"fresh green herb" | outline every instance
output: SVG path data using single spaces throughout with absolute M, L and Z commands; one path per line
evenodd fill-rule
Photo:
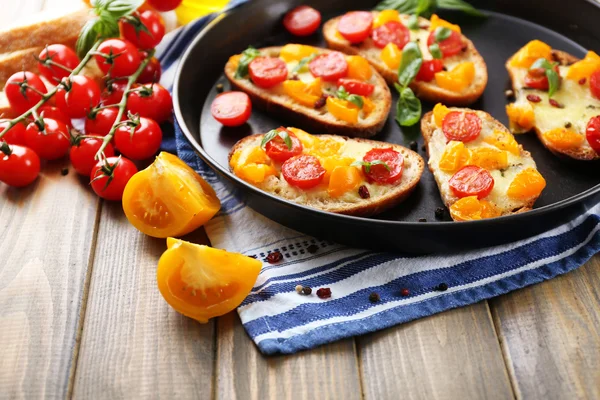
M 447 39 L 451 36 L 452 32 L 453 31 L 446 27 L 437 27 L 434 33 L 435 43 L 439 43 Z
M 286 129 L 278 128 L 279 129 L 274 129 L 265 134 L 261 142 L 260 148 L 265 148 L 266 144 L 277 137 L 281 137 L 289 150 L 291 150 L 293 146 L 292 140 L 287 130 Z
M 401 63 L 398 72 L 399 79 L 395 86 L 400 96 L 397 105 L 396 121 L 402 126 L 411 126 L 417 123 L 421 115 L 422 108 L 420 100 L 415 96 L 412 90 L 408 87 L 415 78 L 421 68 L 423 61 L 423 57 L 418 45 L 414 42 L 409 42 L 403 49 L 403 54 Z
M 381 160 L 375 160 L 370 162 L 366 161 L 356 161 L 349 165 L 351 166 L 360 167 L 364 167 L 365 173 L 370 173 L 371 169 L 372 166 L 377 165 L 382 165 L 387 171 L 391 171 L 391 169 L 388 164 Z
M 399 99 L 397 103 L 396 120 L 401 126 L 411 126 L 415 124 L 420 120 L 422 109 L 421 102 L 410 88 L 406 87 L 401 90 Z
M 421 15 L 426 12 L 433 7 L 434 7 L 435 0 L 417 0 L 417 5 L 415 11 L 415 15 Z
M 442 59 L 443 55 L 440 48 L 438 43 L 434 43 L 430 45 L 429 48 L 430 53 L 434 59 Z
M 299 62 L 297 66 L 293 68 L 292 73 L 303 72 L 307 69 L 308 65 L 317 55 L 318 54 L 314 53 L 309 56 L 302 58 Z
M 400 85 L 404 86 L 408 86 L 417 75 L 423 62 L 422 54 L 418 45 L 416 42 L 408 42 L 402 50 L 402 60 L 398 72 Z
M 335 96 L 342 100 L 345 100 L 350 102 L 362 109 L 364 102 L 362 96 L 357 95 L 348 93 L 344 87 L 345 86 L 340 86 L 336 93 L 335 92 Z
M 485 17 L 485 15 L 463 0 L 382 0 L 375 8 L 375 10 L 395 9 L 396 10 L 403 14 L 417 14 L 428 18 L 438 9 L 458 10 L 472 16 Z
M 419 23 L 418 16 L 415 14 L 414 14 L 410 16 L 408 22 L 407 21 L 407 26 L 410 30 L 414 30 L 415 31 L 420 29 L 419 27 Z
M 543 69 L 548 80 L 549 86 L 548 93 L 548 97 L 551 98 L 556 92 L 559 88 L 560 84 L 560 78 L 558 74 L 555 69 L 558 63 L 551 63 L 544 58 L 540 58 L 533 63 L 530 69 Z
M 454 10 L 461 11 L 469 15 L 479 17 L 485 17 L 485 14 L 478 10 L 468 3 L 463 0 L 437 0 L 437 6 L 438 8 Z
M 250 46 L 245 50 L 243 51 L 236 70 L 234 78 L 239 79 L 244 78 L 248 76 L 248 67 L 252 60 L 253 60 L 260 55 L 260 51 L 251 46 Z

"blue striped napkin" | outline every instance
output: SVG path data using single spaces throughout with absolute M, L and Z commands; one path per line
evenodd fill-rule
M 204 227 L 213 246 L 253 256 L 265 262 L 253 290 L 238 309 L 242 324 L 264 354 L 292 353 L 351 336 L 364 334 L 457 307 L 467 305 L 549 279 L 577 268 L 600 250 L 600 204 L 571 222 L 536 237 L 502 246 L 442 256 L 410 256 L 349 248 L 304 235 L 286 228 L 254 212 L 227 190 L 213 171 L 196 154 L 176 125 L 175 134 L 164 141 L 164 148 L 174 152 L 203 176 L 215 189 L 222 203 L 222 210 Z M 208 16 L 181 29 L 162 45 L 159 56 L 165 70 L 162 81 L 165 86 L 170 87 L 178 59 L 189 42 L 212 16 Z M 273 265 L 266 262 L 266 256 L 277 250 L 285 256 L 282 261 Z M 331 297 L 323 300 L 314 294 L 318 288 L 331 288 Z M 294 289 L 299 284 L 313 288 L 312 295 L 300 295 Z M 380 300 L 371 303 L 369 297 L 374 292 L 379 294 Z

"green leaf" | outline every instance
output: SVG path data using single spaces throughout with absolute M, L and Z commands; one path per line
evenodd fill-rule
M 437 27 L 434 33 L 434 37 L 437 44 L 447 39 L 451 36 L 452 32 L 453 31 L 446 27 Z
M 408 42 L 402 50 L 402 58 L 398 73 L 399 76 L 398 81 L 402 87 L 406 87 L 411 83 L 418 73 L 423 61 L 421 52 L 417 43 L 415 42 Z
M 363 97 L 358 95 L 352 94 L 351 94 L 346 90 L 344 86 L 340 86 L 334 95 L 338 98 L 342 100 L 348 101 L 354 104 L 360 108 L 362 109 L 364 102 Z
M 264 135 L 260 146 L 262 148 L 264 148 L 267 143 L 272 140 L 279 135 L 279 130 L 277 129 L 273 129 Z
M 293 146 L 292 140 L 288 133 L 289 132 L 285 129 L 278 131 L 278 136 L 283 139 L 286 146 L 289 150 L 291 150 Z
M 381 160 L 374 160 L 370 162 L 366 161 L 356 161 L 349 165 L 351 166 L 360 167 L 364 166 L 365 172 L 366 173 L 370 173 L 371 167 L 375 165 L 383 165 L 387 171 L 391 171 L 391 169 L 388 164 Z
M 76 50 L 77 54 L 80 59 L 84 57 L 92 47 L 96 41 L 99 35 L 95 25 L 99 22 L 99 18 L 93 18 L 95 19 L 88 20 L 82 28 L 76 43 Z
M 305 57 L 301 59 L 296 67 L 293 68 L 292 73 L 303 72 L 307 69 L 308 64 L 317 56 L 317 53 L 314 53 L 309 56 Z
M 558 63 L 550 63 L 546 58 L 540 58 L 531 65 L 530 70 L 535 69 L 543 69 L 548 80 L 549 86 L 548 91 L 548 95 L 550 99 L 560 87 L 560 78 L 558 74 L 555 69 Z
M 398 11 L 403 14 L 414 14 L 418 6 L 418 0 L 383 0 L 373 9 L 379 11 L 389 9 L 394 9 Z
M 124 16 L 128 15 L 132 13 L 143 4 L 144 0 L 96 0 L 93 4 L 94 9 L 98 15 L 108 14 L 115 19 L 118 19 Z
M 442 59 L 443 57 L 443 55 L 441 51 L 438 43 L 434 43 L 430 45 L 429 48 L 430 53 L 434 59 Z
M 418 0 L 416 9 L 415 10 L 415 15 L 425 15 L 427 18 L 434 7 L 434 0 Z
M 473 16 L 482 17 L 486 17 L 486 15 L 472 6 L 468 3 L 462 0 L 437 0 L 437 7 L 441 8 L 461 11 L 469 15 Z
M 396 120 L 401 126 L 411 126 L 417 123 L 421 116 L 422 109 L 420 100 L 416 97 L 411 89 L 406 87 L 400 93 L 399 99 L 397 103 Z
M 260 56 L 260 52 L 250 45 L 246 50 L 243 51 L 236 70 L 234 78 L 238 79 L 245 78 L 248 74 L 248 66 L 252 60 L 259 56 Z
M 418 17 L 416 14 L 412 14 L 414 15 L 411 15 L 407 23 L 407 27 L 411 30 L 415 30 L 414 31 L 421 29 L 419 27 L 419 22 Z

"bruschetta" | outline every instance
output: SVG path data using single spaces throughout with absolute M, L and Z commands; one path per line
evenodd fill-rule
M 483 111 L 476 111 L 464 108 L 448 108 L 438 103 L 433 110 L 421 119 L 421 128 L 429 156 L 428 166 L 435 178 L 443 201 L 449 209 L 454 221 L 466 221 L 497 217 L 530 210 L 546 185 L 545 180 L 539 172 L 531 155 L 518 144 L 509 130 L 499 122 Z
M 507 105 L 507 112 L 512 130 L 517 133 L 534 130 L 542 144 L 555 154 L 581 160 L 595 160 L 600 158 L 600 57 L 591 50 L 582 61 L 562 51 L 552 49 L 549 45 L 538 40 L 533 40 L 523 47 L 507 61 L 506 66 L 511 78 L 515 99 L 514 103 Z
M 250 97 L 254 106 L 280 115 L 287 120 L 307 129 L 330 134 L 339 134 L 356 137 L 370 137 L 380 131 L 385 123 L 391 106 L 391 96 L 390 91 L 382 77 L 361 56 L 348 56 L 339 52 L 305 45 L 289 44 L 282 47 L 271 47 L 259 49 L 249 48 L 241 54 L 232 56 L 225 66 L 225 74 L 233 88 L 246 92 Z
M 418 154 L 402 146 L 360 138 L 353 138 L 331 135 L 311 135 L 299 129 L 281 127 L 267 133 L 248 136 L 236 143 L 229 154 L 230 169 L 235 175 L 266 192 L 300 204 L 335 213 L 365 216 L 377 214 L 398 204 L 408 197 L 419 181 L 424 168 L 424 161 Z
M 398 82 L 398 71 L 402 58 L 402 50 L 409 41 L 417 42 L 421 51 L 423 62 L 418 74 L 410 86 L 416 96 L 423 100 L 453 105 L 468 105 L 473 103 L 483 94 L 488 78 L 486 64 L 472 42 L 461 33 L 461 28 L 433 15 L 431 21 L 424 18 L 400 14 L 394 10 L 382 11 L 353 11 L 327 21 L 323 28 L 324 37 L 329 47 L 349 54 L 361 55 L 371 63 L 390 85 Z

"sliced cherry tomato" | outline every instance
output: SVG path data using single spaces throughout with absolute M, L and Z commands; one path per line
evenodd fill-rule
M 312 60 L 309 64 L 310 73 L 316 77 L 320 77 L 326 81 L 336 81 L 341 78 L 344 78 L 348 73 L 348 64 L 345 57 L 342 53 L 335 51 L 328 53 L 319 55 Z
M 64 122 L 44 117 L 43 121 L 44 129 L 40 131 L 40 127 L 33 121 L 27 126 L 25 134 L 25 140 L 27 147 L 31 148 L 41 159 L 54 160 L 60 158 L 66 155 L 70 147 L 70 135 L 68 126 Z
M 106 136 L 110 131 L 112 127 L 116 121 L 118 116 L 118 107 L 109 107 L 107 108 L 103 108 L 93 115 L 93 113 L 86 118 L 85 123 L 85 130 L 86 134 L 91 135 L 95 135 Z
M 162 72 L 159 60 L 154 56 L 148 63 L 137 79 L 137 82 L 141 84 L 148 83 L 152 83 L 159 82 L 161 77 Z M 145 58 L 146 56 L 145 54 L 140 57 Z
M 121 100 L 125 89 L 127 85 L 127 80 L 115 80 L 117 81 L 112 81 L 107 84 L 105 89 L 101 92 L 101 101 L 103 105 L 114 105 L 118 104 Z
M 403 155 L 392 148 L 374 148 L 367 152 L 363 158 L 363 161 L 371 163 L 375 161 L 382 161 L 388 166 L 389 170 L 383 165 L 379 164 L 371 165 L 370 168 L 363 166 L 363 171 L 369 182 L 375 182 L 381 184 L 391 184 L 395 183 L 401 179 L 403 172 L 404 159 Z
M 475 140 L 480 134 L 482 127 L 482 121 L 474 112 L 466 112 L 452 111 L 445 116 L 442 123 L 442 130 L 448 141 L 453 141 L 469 142 Z
M 311 7 L 303 5 L 293 9 L 284 16 L 283 23 L 284 27 L 292 34 L 296 36 L 307 36 L 313 34 L 318 28 L 321 22 L 321 15 L 319 11 Z
M 162 12 L 171 11 L 175 9 L 181 4 L 182 0 L 147 0 L 147 2 L 150 6 L 158 11 Z
M 69 76 L 71 70 L 75 69 L 78 65 L 80 61 L 75 52 L 70 48 L 62 44 L 52 44 L 43 49 L 39 55 L 38 68 L 41 75 L 51 82 L 60 82 L 65 77 Z
M 309 189 L 318 185 L 323 179 L 326 171 L 322 166 L 317 158 L 311 155 L 303 154 L 290 158 L 282 164 L 282 173 L 284 178 L 290 185 L 295 186 L 301 189 Z
M 151 119 L 140 117 L 139 122 L 132 133 L 130 126 L 122 126 L 118 128 L 115 134 L 115 145 L 123 155 L 133 160 L 142 160 L 147 159 L 155 155 L 158 151 L 160 147 L 162 139 L 162 131 L 158 123 Z
M 450 36 L 444 40 L 438 43 L 439 46 L 442 53 L 443 57 L 450 57 L 460 53 L 465 45 L 462 39 L 461 34 L 455 31 L 451 31 Z M 435 37 L 435 30 L 431 32 L 431 33 L 428 39 L 428 46 L 436 42 Z
M 24 124 L 18 123 L 11 128 L 5 133 L 3 132 L 9 124 L 9 120 L 0 120 L 0 134 L 4 133 L 1 138 L 0 137 L 0 142 L 4 141 L 9 144 L 25 146 L 25 132 L 26 128 Z
M 587 125 L 586 132 L 586 137 L 588 142 L 592 148 L 595 152 L 600 154 L 600 116 L 596 116 L 591 118 Z
M 42 98 L 42 94 L 46 94 L 47 90 L 43 82 L 39 76 L 29 71 L 24 71 L 22 72 L 18 72 L 9 77 L 6 83 L 4 90 L 9 103 L 14 112 L 18 114 L 23 114 L 39 102 Z M 23 86 L 25 85 L 30 87 Z
M 526 86 L 534 89 L 541 90 L 545 91 L 549 89 L 549 82 L 544 69 L 542 68 L 532 68 L 534 69 L 529 69 L 527 74 L 524 80 Z M 557 66 L 554 68 L 560 78 L 559 68 Z
M 284 140 L 279 136 L 276 137 L 268 142 L 265 147 L 266 152 L 269 157 L 274 160 L 279 162 L 283 162 L 294 156 L 298 155 L 302 153 L 303 147 L 301 142 L 292 132 L 282 127 L 277 130 L 280 131 L 286 131 L 290 138 L 292 142 L 292 148 L 288 148 Z
M 120 29 L 122 37 L 141 49 L 150 49 L 156 47 L 161 41 L 165 33 L 165 26 L 161 17 L 157 12 L 150 10 L 138 11 L 127 17 L 120 20 Z
M 60 108 L 48 105 L 42 105 L 38 110 L 38 114 L 43 118 L 48 118 L 57 120 L 62 122 L 66 124 L 70 128 L 72 128 L 72 122 L 70 117 L 60 109 Z
M 590 90 L 592 94 L 595 98 L 600 99 L 600 70 L 593 72 L 590 78 Z
M 133 114 L 137 114 L 143 117 L 152 119 L 159 123 L 166 121 L 171 117 L 173 108 L 172 99 L 170 93 L 161 85 L 156 83 L 152 84 L 145 84 L 138 87 L 134 92 L 130 93 L 127 102 L 127 110 Z
M 479 199 L 485 198 L 492 191 L 494 184 L 494 180 L 491 174 L 486 170 L 480 167 L 472 165 L 467 165 L 455 173 L 449 181 L 449 186 L 455 195 L 460 198 L 470 196 L 475 196 Z
M 0 153 L 0 181 L 10 186 L 17 187 L 23 187 L 29 185 L 38 177 L 40 170 L 40 160 L 37 154 L 32 150 L 27 147 L 16 145 L 12 145 L 2 144 L 2 150 Z
M 133 175 L 138 172 L 137 168 L 133 162 L 123 157 L 109 157 L 104 160 L 98 162 L 92 169 L 90 176 L 92 189 L 100 197 L 107 200 L 118 201 L 122 199 L 124 190 L 126 185 Z
M 338 80 L 337 84 L 344 87 L 348 93 L 364 96 L 367 97 L 373 93 L 374 89 L 374 85 L 366 82 L 359 81 L 359 80 L 342 78 Z
M 410 30 L 398 21 L 390 21 L 373 30 L 372 37 L 375 46 L 382 49 L 389 43 L 393 43 L 397 45 L 399 49 L 403 49 L 406 44 L 410 41 Z
M 372 29 L 373 19 L 372 13 L 367 11 L 353 11 L 347 13 L 340 18 L 337 29 L 342 36 L 351 43 L 355 44 L 362 42 L 369 37 Z
M 132 75 L 140 65 L 141 62 L 138 49 L 130 42 L 122 39 L 107 39 L 101 43 L 98 48 L 97 53 L 94 57 L 99 68 L 104 74 L 108 74 L 112 77 L 124 77 Z
M 211 106 L 211 114 L 217 121 L 226 126 L 233 127 L 244 125 L 250 117 L 252 109 L 252 105 L 249 97 L 246 93 L 237 91 L 232 91 L 230 92 L 222 93 L 215 98 Z
M 444 67 L 442 61 L 437 59 L 430 60 L 424 60 L 418 73 L 415 79 L 419 81 L 423 81 L 428 82 L 432 81 L 435 77 L 435 73 L 442 71 Z
M 287 66 L 283 60 L 275 57 L 257 57 L 249 64 L 248 68 L 249 74 L 254 84 L 263 88 L 270 88 L 286 80 L 288 73 Z
M 82 118 L 86 117 L 90 110 L 100 103 L 101 93 L 98 84 L 92 79 L 82 75 L 76 75 L 68 79 L 67 86 L 71 86 L 69 90 L 65 92 L 65 88 L 60 87 L 56 95 L 56 105 L 71 118 Z
M 78 174 L 89 177 L 93 168 L 98 162 L 95 157 L 102 144 L 102 140 L 95 138 L 84 138 L 70 148 L 69 156 L 72 165 Z M 109 142 L 104 150 L 105 157 L 113 157 L 115 154 L 113 147 Z

